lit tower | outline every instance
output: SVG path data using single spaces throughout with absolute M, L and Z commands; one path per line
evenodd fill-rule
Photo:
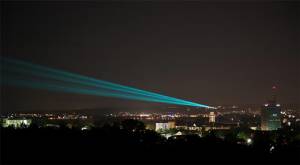
M 281 120 L 280 113 L 281 109 L 280 104 L 277 103 L 276 96 L 277 87 L 273 85 L 272 90 L 272 98 L 261 108 L 261 130 L 269 131 L 276 130 L 280 128 L 281 128 Z
M 215 117 L 216 117 L 214 112 L 213 111 L 209 113 L 209 123 L 215 123 Z

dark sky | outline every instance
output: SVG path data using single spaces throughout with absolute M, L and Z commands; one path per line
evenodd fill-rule
M 300 32 L 299 19 L 300 3 L 259 2 L 227 2 L 128 2 L 124 3 L 116 2 L 97 2 L 81 3 L 77 2 L 27 3 L 15 3 L 2 2 L 1 7 L 1 55 L 12 57 L 97 78 L 152 91 L 209 105 L 228 104 L 263 104 L 270 96 L 272 84 L 278 86 L 278 98 L 281 103 L 300 103 L 300 61 L 299 36 Z M 12 111 L 18 109 L 63 109 L 105 107 L 151 107 L 153 104 L 96 97 L 26 89 L 2 87 L 1 96 L 2 111 Z

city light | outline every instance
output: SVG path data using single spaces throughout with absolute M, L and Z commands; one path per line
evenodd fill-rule
M 248 137 L 247 142 L 248 145 L 252 144 L 252 140 L 253 139 L 249 138 Z

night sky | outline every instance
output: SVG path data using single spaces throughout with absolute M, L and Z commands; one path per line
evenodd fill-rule
M 258 2 L 229 3 L 205 2 L 128 2 L 124 3 L 116 2 L 97 2 L 81 3 L 77 2 L 27 3 L 15 3 L 1 2 L 1 33 L 1 56 L 7 56 L 77 73 L 113 82 L 213 106 L 221 104 L 264 104 L 271 94 L 271 87 L 275 84 L 278 88 L 278 101 L 283 104 L 300 102 L 300 51 L 299 47 L 300 25 L 300 3 Z M 8 111 L 36 109 L 44 110 L 115 107 L 150 108 L 158 105 L 153 103 L 130 101 L 98 97 L 1 86 L 1 105 L 2 111 Z

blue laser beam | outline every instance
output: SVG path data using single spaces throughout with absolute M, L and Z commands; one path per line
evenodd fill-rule
M 164 98 L 155 97 L 151 95 L 147 95 L 139 93 L 133 92 L 127 90 L 121 89 L 121 90 L 114 88 L 109 87 L 101 85 L 95 83 L 87 82 L 81 80 L 64 77 L 61 76 L 56 74 L 46 74 L 45 72 L 41 72 L 36 70 L 26 70 L 23 68 L 15 67 L 11 65 L 7 66 L 6 66 L 4 70 L 17 73 L 28 74 L 45 78 L 48 78 L 56 80 L 71 82 L 70 84 L 73 83 L 77 83 L 82 85 L 83 87 L 88 86 L 93 86 L 94 88 L 94 90 L 101 90 L 106 89 L 113 90 L 121 92 L 126 92 L 128 93 L 141 95 L 140 97 L 146 96 L 149 97 L 158 99 L 162 99 L 167 100 Z M 182 102 L 182 101 L 179 103 L 186 105 L 195 106 L 195 105 L 189 102 Z M 178 100 L 172 99 L 166 99 L 173 102 L 179 102 Z M 95 88 L 96 87 L 98 88 Z
M 97 91 L 89 89 L 79 88 L 75 87 L 74 84 L 71 88 L 69 85 L 65 85 L 53 83 L 46 83 L 41 81 L 23 80 L 19 79 L 15 77 L 5 77 L 5 80 L 3 80 L 2 84 L 12 85 L 20 87 L 25 87 L 37 89 L 45 89 L 50 91 L 54 91 L 70 93 L 82 94 L 91 95 L 102 96 L 120 98 L 125 99 L 136 100 L 154 102 L 164 103 L 182 105 L 186 105 L 181 103 L 169 101 L 158 99 L 154 99 L 152 98 L 129 95 L 125 93 L 114 93 L 106 91 Z
M 4 69 L 14 72 L 24 74 L 28 74 L 40 77 L 63 81 L 71 83 L 75 83 L 84 86 L 90 86 L 95 87 L 94 92 L 101 93 L 101 92 L 105 93 L 103 89 L 113 90 L 115 93 L 118 92 L 116 96 L 120 96 L 120 92 L 126 93 L 126 95 L 136 99 L 141 98 L 158 102 L 158 100 L 166 102 L 173 104 L 177 104 L 193 106 L 200 107 L 208 108 L 212 108 L 212 107 L 205 105 L 192 102 L 163 95 L 155 93 L 134 88 L 105 81 L 96 79 L 89 77 L 76 74 L 68 72 L 55 69 L 42 66 L 18 60 L 17 60 L 4 57 L 0 59 L 4 65 Z M 107 93 L 106 94 L 101 96 L 114 96 Z M 30 84 L 27 81 L 26 84 Z M 37 84 L 32 82 L 33 84 Z M 21 83 L 16 83 L 19 84 Z M 87 89 L 82 89 L 85 90 Z M 92 91 L 87 91 L 90 92 Z
M 13 59 L 5 58 L 2 60 L 7 63 L 11 66 L 12 65 L 20 65 L 25 68 L 29 68 L 37 70 L 39 70 L 40 74 L 38 75 L 44 74 L 46 74 L 41 72 L 53 73 L 58 75 L 60 75 L 64 77 L 62 78 L 68 77 L 75 78 L 83 80 L 85 80 L 84 83 L 88 83 L 85 81 L 88 81 L 91 86 L 90 82 L 94 83 L 93 85 L 103 88 L 107 88 L 115 90 L 124 91 L 137 94 L 145 95 L 151 97 L 155 97 L 163 99 L 167 99 L 175 101 L 179 101 L 179 102 L 191 104 L 191 106 L 200 106 L 208 108 L 204 105 L 183 100 L 181 99 L 174 98 L 167 96 L 137 89 L 117 84 L 108 82 L 107 81 L 99 80 L 92 78 L 72 73 L 50 68 L 21 61 Z M 77 80 L 73 80 L 77 82 L 79 81 Z

